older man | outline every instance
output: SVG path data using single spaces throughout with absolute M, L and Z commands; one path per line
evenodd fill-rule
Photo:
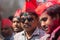
M 42 30 L 38 28 L 39 19 L 38 16 L 34 10 L 34 7 L 32 3 L 27 2 L 26 4 L 26 8 L 25 11 L 22 12 L 20 16 L 21 21 L 21 25 L 22 29 L 25 29 L 23 31 L 19 33 L 14 36 L 14 40 L 39 40 L 41 36 L 42 37 L 43 36 L 45 32 Z

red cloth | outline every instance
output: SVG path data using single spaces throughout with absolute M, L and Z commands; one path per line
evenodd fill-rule
M 46 1 L 51 2 L 55 4 L 60 4 L 60 0 L 48 0 Z
M 47 0 L 48 2 L 57 3 L 57 0 Z
M 39 17 L 45 9 L 52 5 L 53 5 L 55 4 L 51 2 L 48 2 L 44 3 L 38 6 L 35 10 L 38 15 Z
M 36 9 L 37 10 L 35 10 L 39 17 L 41 14 L 44 10 L 45 8 L 46 10 L 46 8 L 45 4 L 41 4 L 43 5 L 39 5 Z
M 26 2 L 31 2 L 36 8 L 37 6 L 36 0 L 26 0 Z
M 26 12 L 35 11 L 35 7 L 36 8 L 31 2 L 25 2 L 25 5 L 23 7 L 22 12 Z
M 21 10 L 19 9 L 17 9 L 14 15 L 15 16 L 20 16 Z
M 5 26 L 11 27 L 12 25 L 12 23 L 9 19 L 5 18 L 7 19 L 2 19 L 1 23 L 2 21 L 2 28 L 7 27 Z
M 57 0 L 57 4 L 60 4 L 60 0 Z

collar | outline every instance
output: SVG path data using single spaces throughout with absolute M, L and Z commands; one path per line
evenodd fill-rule
M 39 28 L 37 27 L 33 33 L 32 36 L 35 35 L 39 35 L 40 33 L 39 32 Z
M 35 35 L 39 35 L 40 34 L 39 31 L 40 29 L 37 27 L 31 36 Z M 24 36 L 25 35 L 25 31 L 23 31 L 22 35 Z

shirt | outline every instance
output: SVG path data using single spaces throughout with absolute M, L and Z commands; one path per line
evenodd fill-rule
M 26 34 L 25 36 L 25 31 L 20 32 L 18 33 L 14 36 L 14 40 L 39 40 L 40 38 L 40 37 L 44 36 L 45 33 L 42 29 L 36 28 L 32 35 L 31 34 L 31 38 L 27 39 Z
M 50 36 L 50 34 L 45 34 L 44 36 L 39 39 L 41 40 L 47 40 Z

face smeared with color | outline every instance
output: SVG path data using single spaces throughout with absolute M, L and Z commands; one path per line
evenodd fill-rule
M 28 13 L 24 13 L 21 17 L 21 27 L 26 31 L 30 31 L 36 28 L 37 22 L 36 17 L 33 15 L 29 15 Z
M 53 29 L 54 22 L 53 18 L 50 17 L 52 16 L 50 16 L 45 12 L 41 14 L 40 19 L 42 29 L 48 33 L 51 32 L 52 27 Z

